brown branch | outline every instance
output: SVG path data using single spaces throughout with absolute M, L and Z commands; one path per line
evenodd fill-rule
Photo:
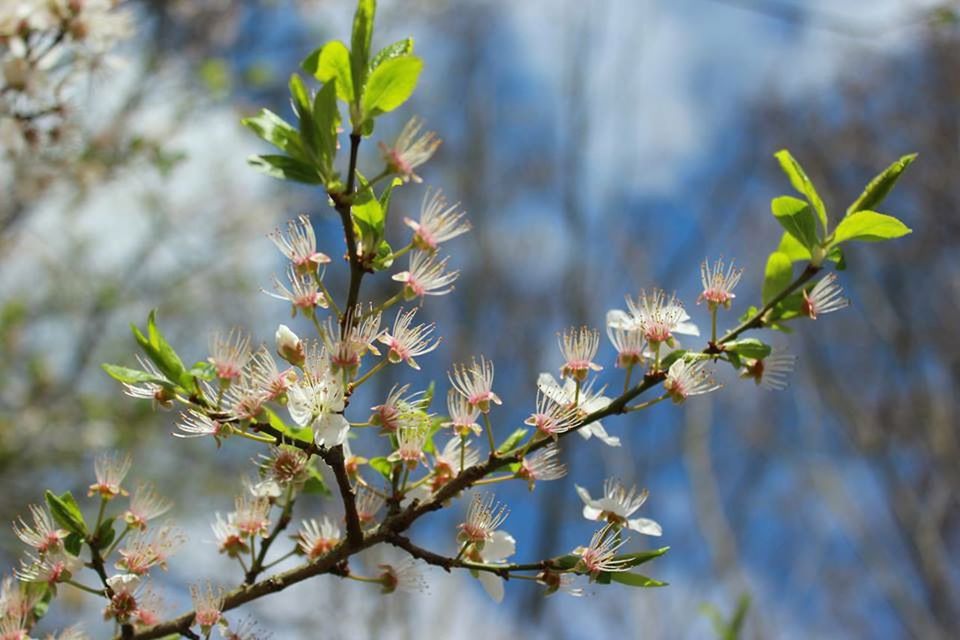
M 511 571 L 544 571 L 552 568 L 553 558 L 537 562 L 520 564 L 516 563 L 505 564 L 501 566 L 486 565 L 465 560 L 441 555 L 414 544 L 408 537 L 397 534 L 388 534 L 386 542 L 404 550 L 412 556 L 432 565 L 440 567 L 449 572 L 454 568 L 461 568 L 488 572 L 493 573 L 505 579 L 509 579 Z
M 356 505 L 356 499 L 345 466 L 345 462 L 342 444 L 330 449 L 324 449 L 320 454 L 322 458 L 333 470 L 344 506 L 347 532 L 347 547 L 359 549 L 363 542 L 363 534 Z

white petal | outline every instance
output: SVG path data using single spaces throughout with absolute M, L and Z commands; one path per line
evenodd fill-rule
M 333 413 L 323 413 L 313 424 L 315 440 L 318 446 L 332 447 L 343 443 L 349 429 L 349 423 L 341 414 Z
M 478 578 L 486 591 L 495 602 L 500 603 L 504 597 L 504 590 L 503 579 L 492 573 L 485 571 L 478 572 Z
M 673 333 L 696 336 L 700 336 L 700 332 L 697 326 L 691 322 L 680 322 L 673 331 Z
M 587 505 L 592 505 L 594 501 L 593 500 L 589 493 L 585 488 L 575 484 L 576 491 L 583 502 Z
M 616 329 L 630 330 L 636 326 L 635 320 L 623 310 L 614 309 L 608 311 L 606 317 L 606 322 L 607 326 Z
M 542 373 L 538 376 L 537 385 L 542 393 L 555 402 L 563 404 L 567 402 L 565 398 L 564 393 L 561 387 L 554 377 L 549 373 Z
M 591 435 L 595 436 L 605 444 L 612 447 L 619 447 L 621 443 L 618 437 L 608 435 L 600 422 L 595 422 L 579 430 L 581 433 L 589 428 Z
M 595 506 L 585 505 L 582 512 L 584 517 L 589 520 L 598 520 L 600 516 L 603 511 Z
M 652 536 L 662 536 L 662 528 L 658 523 L 650 519 L 642 518 L 628 520 L 628 528 L 639 533 Z
M 492 539 L 486 542 L 481 552 L 481 556 L 485 563 L 498 563 L 515 554 L 516 550 L 516 542 L 512 535 L 503 531 L 495 531 L 492 535 Z
M 312 395 L 306 390 L 299 386 L 292 386 L 288 392 L 288 410 L 295 423 L 302 427 L 308 425 L 313 416 L 312 407 Z

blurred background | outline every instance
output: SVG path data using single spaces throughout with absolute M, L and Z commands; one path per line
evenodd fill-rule
M 532 411 L 537 373 L 559 367 L 556 333 L 573 324 L 602 328 L 605 311 L 646 286 L 678 291 L 701 326 L 709 323 L 705 308 L 694 306 L 702 258 L 723 256 L 746 268 L 734 310 L 721 319 L 721 329 L 758 298 L 764 259 L 781 235 L 768 200 L 790 190 L 771 155 L 785 146 L 800 160 L 835 215 L 857 196 L 867 180 L 905 152 L 921 154 L 882 209 L 905 220 L 914 235 L 882 246 L 851 246 L 841 278 L 852 307 L 771 339 L 800 357 L 789 389 L 770 394 L 724 373 L 724 392 L 606 422 L 622 448 L 577 440 L 563 450 L 569 477 L 537 488 L 501 485 L 521 561 L 562 554 L 590 538 L 573 482 L 599 493 L 604 476 L 650 488 L 644 515 L 662 523 L 665 536 L 632 543 L 672 546 L 669 554 L 642 569 L 671 585 L 663 589 L 589 588 L 587 597 L 543 596 L 532 584 L 510 582 L 504 604 L 495 606 L 469 576 L 429 573 L 431 593 L 388 596 L 330 577 L 311 581 L 247 608 L 276 638 L 581 637 L 706 638 L 749 597 L 743 638 L 950 638 L 960 634 L 960 448 L 954 394 L 960 392 L 960 265 L 956 251 L 960 228 L 960 3 L 929 0 L 815 1 L 762 0 L 526 0 L 382 0 L 374 46 L 413 34 L 426 65 L 415 99 L 377 129 L 374 140 L 390 141 L 408 116 L 418 113 L 445 141 L 422 175 L 467 209 L 475 231 L 448 246 L 461 273 L 454 295 L 428 301 L 424 314 L 437 322 L 445 342 L 420 363 L 444 393 L 449 364 L 483 352 L 497 364 L 496 389 L 505 400 L 494 421 L 505 436 Z M 143 323 L 149 308 L 159 308 L 161 326 L 186 360 L 203 360 L 211 332 L 237 325 L 268 343 L 289 309 L 261 293 L 283 264 L 264 234 L 301 212 L 310 214 L 326 254 L 342 253 L 340 225 L 320 193 L 272 181 L 245 166 L 245 157 L 264 148 L 238 121 L 263 105 L 288 118 L 286 80 L 305 55 L 327 39 L 349 37 L 351 0 L 144 0 L 124 3 L 131 30 L 104 61 L 80 72 L 53 118 L 25 118 L 13 101 L 3 102 L 0 134 L 0 517 L 9 522 L 48 488 L 78 490 L 92 482 L 92 456 L 109 447 L 132 451 L 138 479 L 152 479 L 177 500 L 176 517 L 192 538 L 158 585 L 173 614 L 187 607 L 184 584 L 209 575 L 228 585 L 240 578 L 216 553 L 209 527 L 214 510 L 226 512 L 255 447 L 169 438 L 176 416 L 125 397 L 98 367 L 103 361 L 134 365 L 129 323 Z M 414 529 L 414 538 L 441 552 L 455 552 L 454 530 L 462 505 Z M 96 637 L 98 611 L 75 592 L 59 602 L 51 621 L 85 620 Z M 417 213 L 424 186 L 399 192 L 392 217 L 394 237 L 408 237 L 399 221 Z M 355 399 L 356 420 L 404 375 L 395 371 Z M 365 281 L 365 293 L 382 298 L 396 290 L 386 274 Z M 14 566 L 19 549 L 10 534 L 1 537 L 4 566 Z M 612 389 L 621 384 L 607 343 L 600 350 Z M 333 501 L 309 503 L 299 516 L 337 509 Z M 361 155 L 361 166 L 379 166 L 372 140 Z M 345 270 L 334 264 L 327 278 L 341 292 Z

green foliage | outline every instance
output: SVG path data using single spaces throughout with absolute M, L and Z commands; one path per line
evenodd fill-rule
M 497 448 L 497 453 L 505 453 L 515 448 L 523 439 L 529 431 L 529 429 L 521 427 L 512 432 Z
M 883 201 L 907 167 L 916 159 L 918 154 L 912 153 L 901 157 L 881 173 L 872 179 L 863 192 L 848 208 L 846 212 L 848 216 L 854 213 L 865 210 L 872 210 Z
M 376 457 L 370 459 L 368 463 L 370 467 L 374 469 L 389 481 L 392 477 L 394 464 L 385 457 Z
M 332 495 L 321 472 L 312 464 L 306 467 L 308 476 L 303 488 L 304 493 L 321 495 L 325 497 Z
M 373 118 L 393 110 L 402 105 L 412 94 L 416 87 L 423 64 L 422 60 L 412 55 L 406 55 L 391 58 L 381 63 L 371 74 L 368 82 L 364 89 L 361 105 L 365 120 Z
M 354 103 L 356 99 L 355 95 L 350 52 L 342 41 L 331 41 L 316 50 L 307 57 L 301 65 L 304 71 L 310 74 L 323 84 L 333 80 L 336 80 L 336 96 L 348 104 Z
M 376 8 L 376 0 L 359 0 L 354 17 L 351 41 L 350 62 L 353 81 L 353 86 L 362 89 L 366 85 L 372 38 Z
M 800 165 L 793 157 L 787 149 L 778 151 L 775 155 L 782 169 L 786 174 L 795 190 L 803 195 L 816 212 L 824 232 L 828 231 L 828 221 L 825 207 L 813 184 Z
M 413 38 L 406 38 L 385 47 L 378 52 L 370 62 L 370 66 L 371 70 L 375 69 L 384 62 L 391 59 L 412 54 L 414 50 L 414 42 Z
M 131 384 L 150 383 L 158 384 L 171 388 L 175 386 L 164 378 L 144 371 L 111 364 L 102 364 L 101 366 L 108 375 L 119 382 Z
M 819 241 L 816 230 L 816 222 L 810 205 L 802 200 L 789 196 L 780 196 L 771 201 L 771 211 L 783 228 L 803 247 L 810 251 L 815 247 L 819 245 Z
M 611 581 L 633 587 L 641 588 L 660 587 L 668 586 L 668 583 L 647 577 L 642 575 L 629 572 L 614 572 L 609 574 Z
M 81 536 L 87 536 L 87 528 L 81 511 L 72 494 L 68 491 L 58 496 L 48 489 L 44 495 L 45 501 L 55 522 L 69 532 Z
M 765 269 L 764 281 L 762 288 L 762 300 L 764 304 L 769 303 L 773 298 L 787 287 L 792 280 L 792 262 L 787 254 L 775 250 L 768 258 Z
M 737 605 L 730 619 L 726 620 L 717 608 L 709 604 L 701 606 L 701 611 L 711 619 L 716 635 L 719 640 L 736 640 L 741 637 L 750 605 L 750 598 L 748 594 L 742 594 L 738 599 Z
M 726 343 L 724 346 L 726 351 L 737 354 L 738 356 L 753 359 L 763 359 L 770 355 L 771 351 L 771 347 L 760 340 L 755 338 L 747 338 Z
M 849 241 L 878 242 L 902 237 L 912 232 L 905 224 L 895 217 L 867 210 L 862 210 L 845 217 L 836 228 L 833 238 L 833 244 L 838 245 L 844 242 Z
M 324 178 L 308 163 L 287 156 L 277 155 L 261 155 L 248 158 L 248 165 L 271 177 L 283 180 L 320 185 L 325 184 Z

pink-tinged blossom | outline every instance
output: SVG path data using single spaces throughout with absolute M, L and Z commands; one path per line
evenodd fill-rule
M 842 296 L 842 288 L 837 282 L 837 276 L 831 272 L 817 282 L 809 291 L 803 291 L 802 313 L 812 319 L 816 319 L 820 315 L 840 310 L 849 306 L 849 301 Z
M 25 544 L 34 549 L 41 555 L 60 550 L 62 546 L 62 541 L 69 533 L 65 530 L 57 528 L 47 510 L 37 505 L 29 505 L 33 525 L 28 524 L 22 517 L 13 523 L 14 534 Z
M 482 427 L 476 422 L 481 412 L 479 406 L 472 403 L 463 395 L 455 389 L 449 389 L 447 396 L 447 407 L 450 420 L 443 423 L 443 426 L 452 428 L 453 432 L 462 437 L 467 437 L 472 433 L 476 435 L 482 434 Z
M 426 464 L 426 459 L 423 450 L 430 432 L 430 418 L 424 414 L 418 414 L 422 417 L 414 420 L 403 418 L 401 425 L 396 432 L 397 442 L 397 449 L 390 454 L 387 459 L 391 462 L 402 462 L 408 469 L 413 470 L 421 464 Z
M 371 525 L 375 522 L 377 514 L 383 506 L 385 502 L 383 497 L 364 486 L 360 486 L 356 492 L 356 502 L 358 517 L 361 524 L 365 526 Z
M 229 514 L 225 519 L 219 512 L 215 516 L 215 520 L 211 525 L 219 551 L 233 558 L 241 556 L 249 551 L 249 546 L 244 535 L 236 526 L 234 514 Z
M 291 317 L 295 316 L 298 310 L 305 316 L 310 317 L 314 314 L 316 307 L 327 308 L 329 303 L 321 290 L 315 277 L 311 275 L 303 275 L 296 272 L 291 266 L 286 274 L 290 283 L 290 289 L 275 276 L 273 284 L 274 292 L 262 291 L 273 298 L 285 301 L 291 304 Z
M 311 275 L 316 273 L 319 266 L 331 262 L 330 258 L 317 250 L 315 233 L 307 215 L 301 215 L 295 220 L 288 221 L 286 237 L 278 227 L 267 236 L 291 263 L 296 270 L 302 273 Z
M 245 618 L 237 623 L 236 626 L 232 625 L 228 628 L 221 628 L 221 634 L 225 640 L 268 640 L 273 637 L 272 634 L 267 633 L 262 630 L 257 622 L 251 618 Z
M 465 213 L 459 210 L 459 202 L 450 206 L 440 190 L 433 191 L 428 188 L 422 202 L 419 222 L 406 217 L 403 222 L 414 231 L 413 245 L 422 251 L 435 252 L 440 244 L 466 233 L 471 230 L 471 225 L 465 218 Z
M 325 515 L 322 520 L 310 519 L 303 522 L 297 538 L 299 548 L 311 562 L 330 552 L 341 541 L 342 535 L 340 528 Z
M 217 377 L 222 380 L 231 381 L 238 379 L 241 375 L 252 354 L 250 347 L 250 337 L 244 335 L 239 329 L 233 328 L 225 335 L 218 332 L 211 338 L 209 362 L 214 366 Z
M 732 260 L 726 267 L 721 257 L 711 266 L 707 260 L 701 264 L 701 280 L 703 289 L 696 302 L 706 301 L 709 308 L 713 310 L 721 306 L 729 309 L 735 296 L 732 292 L 739 282 L 744 271 L 735 267 Z
M 273 356 L 266 347 L 261 347 L 252 357 L 247 372 L 252 383 L 259 389 L 264 401 L 275 401 L 284 396 L 292 383 L 296 380 L 296 372 L 292 369 L 281 372 Z
M 129 573 L 111 576 L 105 581 L 112 594 L 109 603 L 105 608 L 103 614 L 106 620 L 112 619 L 122 624 L 130 621 L 138 609 L 138 597 L 143 587 L 143 583 L 140 576 Z
M 191 409 L 187 412 L 181 414 L 181 419 L 177 424 L 178 432 L 174 432 L 173 435 L 180 438 L 213 437 L 219 447 L 221 439 L 229 436 L 232 432 L 232 428 L 228 423 L 215 420 L 196 410 Z
M 571 379 L 566 379 L 562 385 L 550 373 L 541 373 L 537 382 L 538 390 L 545 396 L 562 407 L 576 411 L 578 423 L 591 414 L 606 408 L 610 404 L 610 399 L 603 395 L 605 388 L 595 391 L 593 387 L 593 381 L 577 389 L 577 384 Z M 608 435 L 600 420 L 595 420 L 579 428 L 575 431 L 585 439 L 596 437 L 606 445 L 614 447 L 620 446 L 620 438 Z
M 621 368 L 629 368 L 643 364 L 646 356 L 646 340 L 643 332 L 639 327 L 625 328 L 617 323 L 615 310 L 608 312 L 607 331 L 607 336 L 617 352 L 616 367 Z M 610 314 L 614 314 L 614 322 L 610 322 Z
M 124 521 L 131 527 L 141 530 L 146 530 L 148 522 L 164 514 L 172 508 L 173 502 L 159 495 L 154 487 L 148 484 L 141 484 L 136 488 L 131 497 L 129 506 L 124 515 Z
M 235 508 L 232 523 L 242 536 L 249 538 L 267 535 L 270 524 L 269 514 L 271 507 L 269 499 L 262 497 L 252 497 L 245 493 L 235 498 Z
M 396 591 L 411 592 L 427 592 L 427 583 L 416 561 L 412 557 L 396 563 L 377 565 L 381 571 L 380 577 L 383 593 L 392 593 Z
M 372 425 L 381 427 L 386 432 L 395 432 L 399 426 L 401 414 L 414 409 L 422 398 L 422 392 L 417 392 L 404 398 L 411 385 L 394 385 L 383 403 L 371 408 L 373 412 L 369 421 Z
M 284 487 L 290 484 L 299 485 L 306 481 L 309 458 L 307 453 L 293 446 L 282 445 L 271 447 L 269 455 L 260 455 L 257 462 L 263 474 Z
M 362 307 L 358 306 L 348 316 L 346 323 L 347 328 L 346 335 L 342 335 L 339 327 L 332 317 L 328 319 L 323 335 L 324 344 L 330 359 L 331 366 L 334 372 L 346 371 L 349 376 L 354 376 L 359 369 L 362 357 L 369 351 L 378 356 L 380 351 L 376 348 L 375 343 L 382 333 L 380 327 L 382 316 L 381 311 L 363 313 Z
M 486 542 L 492 539 L 492 535 L 504 522 L 510 513 L 505 505 L 496 501 L 493 494 L 474 494 L 467 512 L 465 522 L 458 525 L 459 532 L 457 538 L 461 543 L 468 542 L 478 546 L 482 546 Z
M 45 595 L 42 590 L 32 589 L 21 589 L 19 584 L 10 576 L 5 576 L 0 584 L 0 623 L 6 622 L 10 623 L 10 629 L 17 631 L 28 627 L 36 606 Z M 1 633 L 0 638 L 7 639 Z
M 549 437 L 556 441 L 561 434 L 579 425 L 581 415 L 577 407 L 570 403 L 560 404 L 538 387 L 537 398 L 537 411 L 525 420 L 525 424 L 537 428 L 537 438 Z
M 194 623 L 200 626 L 204 633 L 207 633 L 222 620 L 222 610 L 224 599 L 224 594 L 222 588 L 215 589 L 208 582 L 205 589 L 197 585 L 189 587 L 195 613 Z
M 663 384 L 665 390 L 674 403 L 679 404 L 685 401 L 688 397 L 708 393 L 718 389 L 722 386 L 715 382 L 711 374 L 706 368 L 707 363 L 703 359 L 691 362 L 681 358 L 671 365 Z
M 565 362 L 561 368 L 561 378 L 571 377 L 582 382 L 586 379 L 590 371 L 600 371 L 603 367 L 593 362 L 599 346 L 599 332 L 585 327 L 581 327 L 577 329 L 569 329 L 559 335 L 558 343 Z
M 452 372 L 448 372 L 448 377 L 454 389 L 462 395 L 473 406 L 479 409 L 483 413 L 489 413 L 491 401 L 498 405 L 502 404 L 500 398 L 492 390 L 494 375 L 494 367 L 492 362 L 487 360 L 481 355 L 479 362 L 474 358 L 469 365 L 464 364 L 454 365 Z
M 418 309 L 413 308 L 408 311 L 400 310 L 397 315 L 392 330 L 379 337 L 379 341 L 388 347 L 388 357 L 391 363 L 396 364 L 404 361 L 415 370 L 421 369 L 415 358 L 431 352 L 436 349 L 440 342 L 440 338 L 432 339 L 431 335 L 435 327 L 434 323 L 411 325 Z
M 161 622 L 164 605 L 163 601 L 148 585 L 140 593 L 137 597 L 137 607 L 133 616 L 133 622 L 139 628 L 155 625 Z
M 90 640 L 90 638 L 82 629 L 79 625 L 73 625 L 62 630 L 56 634 L 49 634 L 45 636 L 45 640 Z M 30 640 L 26 635 L 22 636 L 26 640 Z M 10 640 L 4 636 L 0 635 L 5 640 Z
M 89 487 L 88 496 L 99 494 L 103 499 L 109 500 L 121 495 L 128 495 L 121 485 L 132 465 L 132 459 L 128 456 L 114 452 L 99 455 L 95 460 L 94 466 L 96 482 Z
M 520 467 L 517 471 L 517 477 L 527 480 L 530 491 L 533 491 L 536 481 L 549 481 L 559 479 L 565 476 L 567 472 L 567 466 L 560 461 L 560 449 L 556 444 L 552 443 L 546 447 L 522 459 Z
M 267 398 L 259 382 L 250 375 L 250 368 L 243 371 L 240 377 L 233 382 L 226 390 L 223 395 L 223 404 L 231 417 L 241 421 L 256 420 L 261 413 Z
M 793 355 L 775 350 L 770 355 L 762 359 L 757 359 L 746 365 L 741 370 L 741 377 L 747 379 L 753 379 L 757 385 L 766 390 L 779 391 L 787 388 L 789 374 L 793 372 L 797 358 Z
M 699 336 L 699 329 L 689 321 L 689 317 L 683 306 L 675 296 L 669 296 L 662 290 L 656 289 L 649 293 L 642 291 L 635 302 L 630 296 L 626 297 L 627 311 L 611 310 L 607 315 L 608 327 L 619 328 L 626 330 L 639 329 L 653 349 L 662 344 L 666 344 L 670 347 L 676 346 L 674 335 L 679 334 Z
M 604 483 L 604 496 L 594 500 L 585 488 L 575 485 L 578 494 L 584 503 L 583 515 L 587 520 L 604 521 L 615 527 L 626 527 L 644 535 L 657 536 L 662 535 L 662 530 L 659 524 L 652 520 L 645 518 L 630 518 L 645 502 L 648 496 L 648 490 L 638 491 L 636 487 L 627 489 L 618 481 L 608 478 Z
M 399 175 L 404 182 L 414 181 L 418 183 L 422 182 L 421 178 L 414 173 L 414 169 L 428 161 L 442 142 L 434 132 L 429 131 L 420 136 L 423 125 L 421 120 L 413 116 L 404 126 L 392 146 L 388 146 L 381 142 L 377 143 L 382 153 L 383 159 L 387 166 L 388 170 Z
M 627 543 L 629 537 L 618 541 L 613 532 L 612 525 L 608 525 L 593 534 L 589 547 L 580 547 L 574 550 L 574 555 L 580 555 L 579 570 L 589 574 L 592 579 L 596 579 L 601 573 L 620 572 L 630 570 L 629 562 L 617 559 L 616 552 Z
M 58 550 L 39 557 L 28 555 L 25 561 L 21 559 L 21 566 L 15 573 L 20 582 L 41 583 L 51 586 L 69 579 L 78 570 L 82 567 L 81 561 L 76 557 L 62 550 Z
M 404 299 L 411 300 L 429 295 L 436 296 L 445 295 L 453 290 L 453 285 L 459 274 L 459 270 L 445 272 L 449 257 L 438 259 L 435 254 L 419 251 L 413 251 L 410 257 L 408 270 L 392 275 L 393 280 L 404 284 Z
M 116 562 L 116 567 L 128 573 L 141 576 L 146 574 L 152 567 L 157 566 L 166 569 L 168 560 L 186 541 L 184 534 L 178 529 L 168 526 L 164 526 L 151 533 L 139 533 L 128 541 L 124 548 L 119 551 L 120 559 Z
M 457 437 L 449 439 L 443 449 L 435 455 L 433 490 L 437 490 L 444 484 L 461 473 L 463 469 L 468 468 L 478 463 L 480 459 L 479 453 L 471 447 L 469 442 L 462 442 L 462 438 Z M 461 458 L 463 463 L 461 466 Z

